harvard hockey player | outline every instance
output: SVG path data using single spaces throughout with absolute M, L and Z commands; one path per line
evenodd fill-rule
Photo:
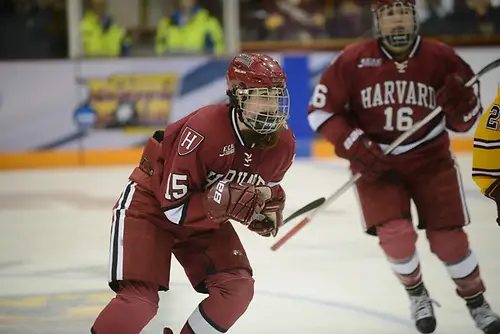
M 480 119 L 476 128 L 474 138 L 473 161 L 473 167 L 472 176 L 474 181 L 479 187 L 484 195 L 496 202 L 497 210 L 497 223 L 500 227 L 500 87 L 497 93 L 497 97 Z
M 417 234 L 412 223 L 410 200 L 415 202 L 418 212 L 418 227 L 425 230 L 432 252 L 442 261 L 455 284 L 458 295 L 464 299 L 476 326 L 488 334 L 500 334 L 500 318 L 492 311 L 483 294 L 485 290 L 477 261 L 462 227 L 470 222 L 462 189 L 460 173 L 450 150 L 450 143 L 447 131 L 464 132 L 471 128 L 482 110 L 478 96 L 473 88 L 465 88 L 464 83 L 474 75 L 473 71 L 449 46 L 422 38 L 419 34 L 414 0 L 377 0 L 372 3 L 376 38 L 347 47 L 324 72 L 312 96 L 308 113 L 308 119 L 311 127 L 334 145 L 336 154 L 348 160 L 353 173 L 361 172 L 363 176 L 356 185 L 367 233 L 378 236 L 382 248 L 393 270 L 405 287 L 409 297 L 412 317 L 418 330 L 423 333 L 432 333 L 437 326 L 432 301 L 422 279 L 419 259 L 416 248 Z M 421 129 L 385 158 L 383 152 L 395 139 L 438 106 L 443 106 L 443 113 Z
M 109 285 L 117 294 L 97 317 L 91 331 L 96 334 L 138 334 L 157 313 L 159 299 L 158 291 L 168 291 L 171 257 L 172 253 L 183 267 L 194 289 L 209 295 L 195 309 L 181 330 L 182 334 L 225 333 L 246 310 L 253 297 L 254 282 L 250 263 L 230 220 L 237 221 L 262 236 L 275 236 L 282 222 L 282 213 L 285 203 L 285 194 L 280 182 L 291 165 L 295 154 L 295 140 L 286 123 L 289 113 L 289 101 L 285 73 L 273 58 L 261 54 L 241 54 L 233 59 L 227 71 L 227 92 L 231 103 L 206 106 L 155 133 L 145 146 L 140 164 L 134 169 L 124 190 L 114 208 L 111 235 Z M 172 333 L 171 329 L 165 329 L 165 333 Z

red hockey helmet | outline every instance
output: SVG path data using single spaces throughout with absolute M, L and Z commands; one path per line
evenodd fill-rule
M 270 56 L 263 54 L 240 54 L 233 59 L 230 64 L 226 74 L 227 88 L 227 93 L 230 98 L 231 105 L 239 111 L 240 118 L 243 123 L 258 133 L 263 134 L 268 134 L 276 131 L 284 125 L 289 116 L 289 96 L 286 87 L 286 75 L 279 63 Z
M 395 3 L 400 2 L 406 4 L 410 4 L 414 6 L 416 5 L 416 1 L 414 0 L 373 0 L 372 3 L 372 10 L 378 10 L 385 6 L 394 4 Z
M 394 48 L 407 48 L 413 43 L 418 34 L 419 24 L 415 7 L 416 0 L 373 0 L 372 5 L 372 10 L 374 18 L 374 29 L 377 37 L 383 40 L 384 43 Z

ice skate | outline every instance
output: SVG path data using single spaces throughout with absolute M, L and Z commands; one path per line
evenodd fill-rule
M 163 331 L 163 334 L 174 334 L 172 330 L 169 328 L 165 327 Z
M 467 302 L 467 306 L 477 328 L 481 330 L 486 334 L 500 334 L 500 317 L 494 313 L 485 299 L 483 295 L 481 295 L 475 299 Z
M 410 304 L 412 318 L 415 322 L 415 325 L 418 331 L 426 334 L 435 332 L 436 326 L 436 320 L 434 312 L 433 303 L 437 303 L 430 298 L 425 286 L 422 284 L 416 288 L 408 291 L 411 305 Z

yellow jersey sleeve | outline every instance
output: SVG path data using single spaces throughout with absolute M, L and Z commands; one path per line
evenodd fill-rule
M 484 195 L 487 188 L 496 180 L 500 178 L 500 88 L 499 88 L 495 99 L 491 105 L 484 112 L 477 125 L 474 135 L 474 139 L 472 171 L 472 177 L 474 181 L 479 187 Z

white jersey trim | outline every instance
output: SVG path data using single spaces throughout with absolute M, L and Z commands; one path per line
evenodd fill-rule
M 403 154 L 423 144 L 424 143 L 434 139 L 446 131 L 446 122 L 444 118 L 438 125 L 423 138 L 419 140 L 409 144 L 399 146 L 393 150 L 390 154 L 393 155 L 398 155 Z M 379 142 L 379 146 L 384 152 L 389 146 L 389 144 L 380 144 Z
M 476 138 L 475 140 L 474 138 L 474 147 L 478 148 L 493 149 L 500 149 L 500 140 L 484 141 L 482 141 Z
M 180 205 L 182 206 L 175 207 L 171 209 L 165 211 L 164 213 L 167 219 L 171 222 L 175 224 L 180 225 L 183 217 L 184 204 Z
M 307 116 L 310 127 L 316 132 L 322 125 L 332 117 L 335 116 L 331 113 L 323 110 L 313 110 Z

